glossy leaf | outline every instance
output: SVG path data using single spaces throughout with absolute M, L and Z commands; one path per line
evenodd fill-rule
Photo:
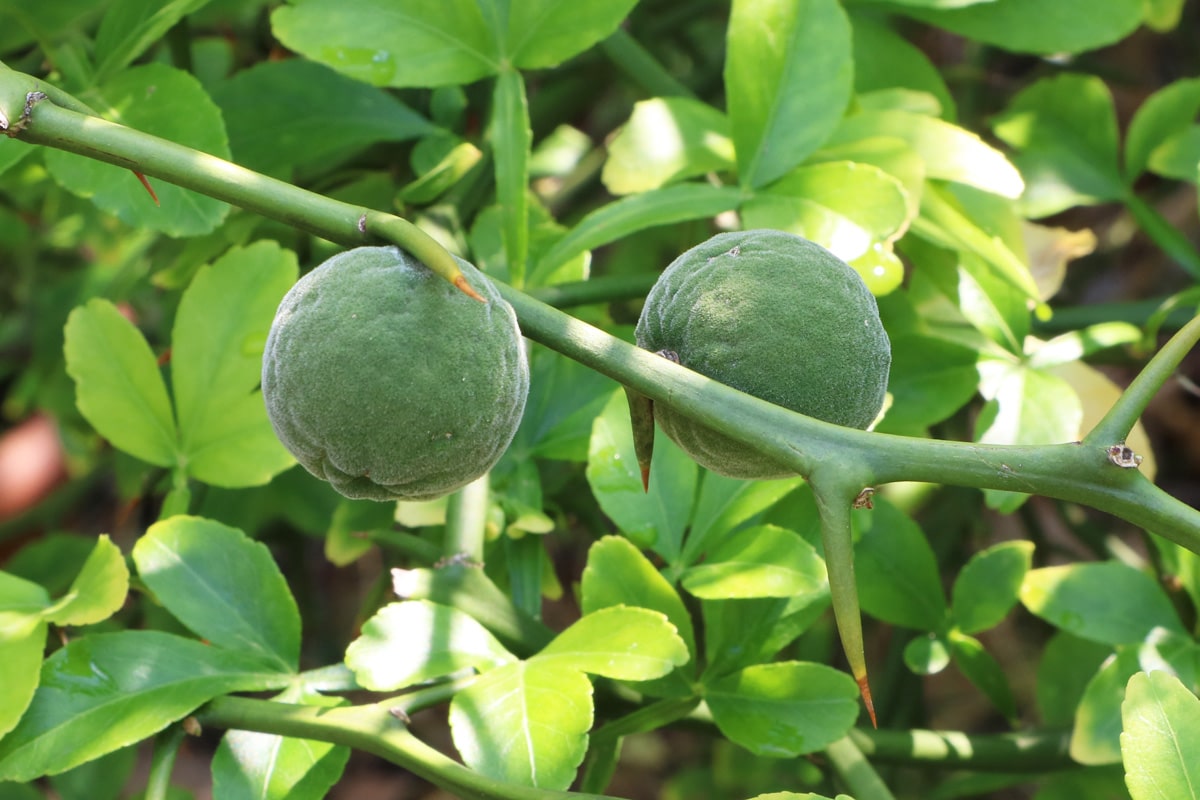
M 581 253 L 619 240 L 635 232 L 662 225 L 698 219 L 707 219 L 739 207 L 744 197 L 740 189 L 704 184 L 681 184 L 630 196 L 603 206 L 584 217 L 574 228 L 539 259 L 537 270 L 540 272 L 567 261 Z
M 1152 95 L 1138 108 L 1130 122 L 1125 144 L 1125 178 L 1131 182 L 1146 170 L 1157 150 L 1192 126 L 1200 109 L 1200 78 L 1175 80 Z
M 1148 575 L 1120 562 L 1111 561 L 1040 568 L 1027 573 L 1020 594 L 1021 601 L 1029 611 L 1050 623 L 1079 637 L 1112 645 L 1141 643 L 1155 627 L 1181 633 L 1183 629 L 1169 600 L 1158 584 Z
M 477 620 L 454 608 L 422 600 L 387 604 L 364 624 L 360 635 L 348 647 L 345 659 L 360 685 L 372 691 L 391 692 L 423 681 L 445 676 L 464 669 L 474 668 L 482 672 L 515 659 Z
M 45 774 L 57 773 L 150 736 L 219 694 L 241 691 L 260 691 L 285 685 L 290 676 L 269 670 L 261 658 L 154 631 L 126 631 L 119 633 L 94 635 L 76 639 L 45 661 L 40 684 L 28 710 L 16 728 L 0 742 L 0 780 L 26 781 Z
M 727 32 L 727 52 L 724 76 L 727 104 L 741 185 L 752 188 L 764 186 L 795 168 L 825 141 L 837 125 L 849 101 L 852 89 L 853 62 L 850 25 L 837 0 L 735 0 Z
M 973 555 L 964 566 L 955 580 L 952 593 L 952 611 L 957 627 L 965 633 L 972 634 L 987 630 L 999 624 L 1019 601 L 1020 588 L 1031 565 L 1034 546 L 1030 541 L 1011 541 L 998 544 Z
M 580 602 L 582 611 L 586 616 L 605 608 L 622 605 L 653 610 L 664 614 L 684 642 L 689 652 L 695 652 L 694 634 L 690 616 L 681 598 L 674 588 L 639 550 L 626 539 L 616 536 L 604 536 L 589 548 L 587 564 L 580 579 Z
M 409 140 L 435 131 L 436 127 L 390 94 L 339 73 L 324 65 L 299 58 L 264 62 L 241 71 L 215 87 L 212 95 L 224 114 L 233 159 L 242 166 L 273 175 L 289 176 L 297 169 L 323 167 L 342 160 L 371 144 Z M 332 97 L 337 97 L 337 114 L 327 113 L 323 102 Z
M 704 688 L 704 696 L 717 726 L 727 738 L 760 756 L 787 758 L 818 750 L 843 736 L 853 724 L 859 713 L 857 686 L 849 675 L 823 665 L 790 661 L 750 666 L 736 673 L 707 683 Z
M 660 677 L 687 662 L 690 656 L 687 646 L 679 636 L 675 628 L 662 613 L 643 608 L 612 606 L 588 613 L 562 632 L 533 659 L 540 663 L 552 664 L 557 669 L 572 669 L 618 680 L 644 681 Z
M 50 602 L 47 592 L 40 585 L 5 572 L 0 572 L 0 684 L 6 688 L 0 695 L 0 739 L 16 725 L 28 706 L 39 681 L 39 669 L 46 646 L 47 624 L 41 614 Z
M 107 535 L 101 535 L 88 558 L 66 594 L 44 612 L 47 621 L 62 626 L 78 626 L 94 624 L 110 617 L 123 606 L 129 587 L 129 572 L 123 555 Z
M 623 395 L 614 393 L 602 414 L 594 421 L 586 473 L 588 482 L 601 508 L 628 537 L 641 546 L 651 547 L 671 562 L 679 557 L 682 536 L 691 513 L 691 499 L 695 491 L 698 469 L 694 462 L 661 432 L 657 432 L 648 493 L 643 489 L 640 472 L 634 452 L 628 407 Z
M 1121 734 L 1121 747 L 1127 782 L 1133 800 L 1195 800 L 1200 797 L 1200 732 L 1200 700 L 1175 677 L 1165 672 L 1136 673 L 1129 681 L 1122 709 L 1124 730 Z
M 258 656 L 282 672 L 295 671 L 299 657 L 300 621 L 298 609 L 281 571 L 265 546 L 249 539 L 240 531 L 210 519 L 177 515 L 152 525 L 134 547 L 133 558 L 140 578 L 172 615 L 203 639 L 223 647 Z
M 365 0 L 348 7 L 339 0 L 297 0 L 275 9 L 271 16 L 272 31 L 286 47 L 361 81 L 379 86 L 406 87 L 413 86 L 429 87 L 471 83 L 499 70 L 497 39 L 479 3 L 469 0 Z
M 234 248 L 197 274 L 180 301 L 173 330 L 172 381 L 181 444 L 188 474 L 211 485 L 230 487 L 262 485 L 295 461 L 279 442 L 271 426 L 258 387 L 261 377 L 263 348 L 278 304 L 299 275 L 295 255 L 266 240 L 243 248 Z
M 946 620 L 947 609 L 934 554 L 918 525 L 888 501 L 876 498 L 873 509 L 856 511 L 853 520 L 859 534 L 855 546 L 855 564 L 860 603 L 864 612 L 888 623 L 925 631 L 938 630 Z
M 901 183 L 879 168 L 872 165 L 843 161 L 821 163 L 798 168 L 756 194 L 743 208 L 743 223 L 748 228 L 772 228 L 787 231 L 816 242 L 846 261 L 852 261 L 867 252 L 873 244 L 890 240 L 901 233 L 909 221 L 909 204 L 907 195 Z
M 523 0 L 517 3 L 495 5 L 507 9 L 508 19 L 505 52 L 514 65 L 522 70 L 550 67 L 584 51 L 613 33 L 635 4 L 637 0 Z
M 112 121 L 226 159 L 231 156 L 220 111 L 193 75 L 162 64 L 146 64 L 121 71 L 96 90 L 98 98 L 86 95 L 82 98 L 100 110 L 111 109 Z M 102 210 L 112 213 L 134 228 L 157 230 L 172 236 L 192 236 L 210 232 L 226 217 L 228 205 L 161 180 L 153 183 L 160 203 L 156 205 L 132 171 L 64 151 L 49 148 L 45 154 L 46 166 L 56 181 L 73 193 L 90 199 Z
M 606 188 L 615 195 L 645 192 L 685 178 L 733 169 L 735 159 L 728 118 L 710 105 L 685 97 L 650 98 L 636 103 L 631 116 L 610 144 L 601 177 Z
M 455 695 L 450 707 L 450 722 L 454 743 L 467 766 L 487 776 L 523 785 L 551 789 L 567 789 L 586 751 L 588 730 L 592 723 L 592 686 L 583 673 L 536 659 L 528 662 L 514 662 L 484 673 L 470 686 Z
M 109 301 L 97 298 L 71 312 L 66 325 L 64 350 L 68 372 L 76 383 L 76 402 L 80 411 L 92 426 L 115 446 L 149 463 L 164 467 L 174 466 L 178 458 L 176 427 L 165 385 L 159 372 L 155 357 L 143 336 Z
M 905 664 L 911 672 L 917 675 L 934 675 L 945 669 L 951 662 L 950 645 L 946 639 L 933 633 L 915 637 L 904 647 L 903 657 Z
M 759 525 L 739 532 L 710 550 L 704 563 L 689 568 L 682 575 L 681 583 L 689 593 L 703 600 L 766 597 L 784 597 L 819 594 L 827 590 L 828 581 L 823 562 L 815 549 L 794 532 L 770 525 Z
M 492 119 L 490 132 L 495 169 L 497 197 L 502 217 L 505 252 L 510 278 L 518 287 L 523 284 L 529 247 L 529 212 L 527 195 L 529 178 L 529 162 L 532 137 L 524 79 L 517 70 L 505 69 L 498 75 L 493 96 Z

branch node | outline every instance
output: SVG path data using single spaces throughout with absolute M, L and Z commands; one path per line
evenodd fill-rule
M 865 487 L 856 497 L 853 502 L 852 508 L 857 509 L 873 509 L 873 496 L 876 491 L 874 487 Z
M 1128 469 L 1137 469 L 1143 461 L 1143 457 L 1137 454 L 1122 442 L 1109 446 L 1106 451 L 1109 461 L 1116 466 Z

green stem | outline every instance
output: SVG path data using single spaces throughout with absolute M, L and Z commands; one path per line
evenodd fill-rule
M 685 717 L 695 709 L 701 700 L 698 696 L 678 698 L 670 698 L 659 700 L 601 726 L 591 736 L 592 741 L 619 738 L 633 734 L 653 731 Z
M 825 753 L 832 768 L 856 800 L 895 800 L 894 796 L 851 737 L 845 737 L 832 743 L 826 748 Z
M 604 276 L 580 281 L 530 289 L 529 295 L 555 308 L 560 308 L 625 300 L 639 300 L 644 298 L 658 276 L 653 273 L 642 273 L 633 275 Z
M 182 725 L 177 724 L 171 726 L 156 738 L 144 796 L 144 800 L 165 800 L 168 795 L 171 777 L 178 752 L 186 734 Z
M 961 768 L 973 771 L 1012 772 L 1056 771 L 1076 766 L 1069 753 L 1070 732 L 1032 731 L 1018 733 L 971 735 L 962 732 L 921 730 L 894 731 L 854 729 L 849 736 L 865 756 L 877 763 L 957 769 Z
M 1124 204 L 1142 231 L 1148 235 L 1160 248 L 1194 278 L 1200 278 L 1200 256 L 1188 238 L 1172 225 L 1152 206 L 1144 201 L 1130 189 L 1123 198 Z
M 237 697 L 220 697 L 211 702 L 197 714 L 203 725 L 229 729 L 238 729 L 327 742 L 352 748 L 378 756 L 464 800 L 612 800 L 602 795 L 565 792 L 521 786 L 489 778 L 454 761 L 420 741 L 389 710 L 396 703 L 328 709 Z
M 623 29 L 619 29 L 601 43 L 601 48 L 607 57 L 629 78 L 644 89 L 652 97 L 666 97 L 671 96 L 694 97 L 693 92 L 675 78 L 635 39 Z
M 1122 443 L 1152 398 L 1172 375 L 1185 357 L 1200 339 L 1200 317 L 1195 317 L 1165 344 L 1128 386 L 1110 410 L 1085 438 L 1083 443 L 1104 446 Z
M 473 563 L 482 563 L 489 495 L 489 478 L 487 473 L 451 495 L 448 501 L 443 556 L 447 558 L 464 557 Z

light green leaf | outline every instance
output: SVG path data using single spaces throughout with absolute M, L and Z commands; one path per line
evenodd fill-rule
M 27 781 L 40 776 L 63 771 L 153 735 L 217 695 L 241 691 L 260 691 L 285 685 L 290 677 L 268 669 L 258 657 L 155 631 L 125 631 L 120 633 L 92 635 L 76 639 L 45 661 L 34 700 L 16 728 L 0 742 L 0 780 Z
M 28 706 L 39 681 L 39 668 L 46 645 L 47 624 L 43 616 L 44 609 L 50 605 L 49 595 L 41 585 L 5 572 L 0 572 L 0 686 L 6 687 L 0 694 L 0 740 L 15 727 Z
M 525 70 L 555 66 L 565 60 L 584 51 L 613 33 L 638 0 L 522 0 L 515 3 L 495 4 L 507 9 L 508 19 L 505 49 L 507 56 L 516 67 Z
M 1158 32 L 1167 32 L 1176 29 L 1182 15 L 1182 10 L 1186 0 L 1147 0 L 1145 6 L 1145 24 L 1151 29 Z
M 857 686 L 849 675 L 820 664 L 790 661 L 750 666 L 731 675 L 711 681 L 704 688 L 704 696 L 717 726 L 727 738 L 760 756 L 788 758 L 818 750 L 842 737 L 854 723 L 859 711 Z
M 688 565 L 695 563 L 708 548 L 712 541 L 731 532 L 773 506 L 804 483 L 801 477 L 764 481 L 733 479 L 704 470 L 699 493 L 697 497 L 683 554 L 682 563 Z M 793 521 L 787 525 L 795 529 Z
M 615 393 L 593 424 L 586 474 L 589 485 L 601 508 L 634 543 L 644 547 L 651 547 L 672 563 L 679 559 L 682 537 L 688 523 L 699 467 L 661 431 L 656 432 L 654 456 L 652 463 L 648 491 L 644 490 L 634 451 L 629 411 L 623 393 Z
M 616 536 L 604 536 L 588 549 L 587 565 L 582 573 L 580 585 L 580 601 L 582 612 L 589 615 L 602 609 L 621 605 L 649 609 L 662 613 L 675 628 L 690 653 L 695 651 L 694 633 L 690 615 L 676 590 L 638 549 L 626 539 Z
M 615 195 L 631 194 L 648 191 L 685 178 L 733 169 L 735 158 L 728 118 L 707 103 L 684 97 L 646 99 L 636 104 L 630 118 L 610 144 L 601 177 L 606 188 Z
M 933 633 L 929 633 L 925 635 L 915 637 L 904 647 L 903 656 L 905 664 L 911 672 L 917 675 L 933 675 L 939 673 L 949 665 L 951 658 L 949 648 L 949 644 L 946 639 Z
M 345 661 L 363 687 L 373 691 L 394 691 L 422 681 L 445 676 L 464 669 L 474 668 L 482 672 L 516 659 L 481 624 L 465 613 L 454 608 L 422 600 L 389 603 L 364 624 L 360 635 L 347 649 Z
M 378 86 L 407 87 L 430 87 L 472 83 L 499 70 L 498 40 L 485 17 L 481 4 L 471 0 L 361 0 L 349 6 L 339 0 L 295 0 L 289 5 L 276 8 L 271 17 L 272 31 L 286 47 L 359 80 Z
M 967 635 L 987 630 L 1000 623 L 1019 600 L 1020 587 L 1031 565 L 1034 544 L 1026 541 L 1012 541 L 1000 543 L 973 555 L 964 566 L 955 580 L 952 593 L 952 612 L 957 627 Z
M 561 633 L 533 659 L 564 670 L 571 669 L 620 680 L 642 681 L 661 677 L 687 662 L 690 656 L 687 646 L 663 613 L 644 608 L 612 606 L 586 614 Z
M 518 287 L 523 286 L 529 247 L 529 213 L 528 200 L 529 162 L 532 138 L 524 79 L 518 71 L 506 68 L 498 75 L 493 96 L 492 121 L 490 134 L 495 167 L 497 198 L 501 211 L 505 250 L 510 280 Z
M 398 195 L 399 199 L 406 203 L 423 204 L 432 202 L 460 181 L 483 157 L 483 152 L 469 142 L 464 141 L 455 145 L 429 170 L 403 188 Z
M 1200 125 L 1193 125 L 1162 143 L 1151 155 L 1148 166 L 1155 174 L 1196 184 L 1200 182 Z
M 888 623 L 925 631 L 938 631 L 945 622 L 947 611 L 935 557 L 923 533 L 914 521 L 888 501 L 877 498 L 872 509 L 854 511 L 853 521 L 858 534 L 855 545 L 856 576 L 861 606 L 864 612 Z
M 112 121 L 228 160 L 230 154 L 221 112 L 193 75 L 162 64 L 146 64 L 117 72 L 112 79 L 81 98 Z M 157 230 L 172 236 L 192 236 L 210 232 L 225 218 L 229 207 L 224 203 L 160 180 L 153 183 L 160 205 L 156 205 L 134 174 L 129 170 L 61 150 L 47 149 L 44 157 L 47 168 L 55 180 L 74 194 L 91 199 L 100 209 L 114 214 L 133 228 Z
M 1130 183 L 1145 171 L 1154 152 L 1166 142 L 1192 126 L 1200 109 L 1200 77 L 1174 81 L 1153 94 L 1138 108 L 1130 122 L 1125 141 L 1125 177 Z
M 539 259 L 536 271 L 540 272 L 567 261 L 581 253 L 626 237 L 635 232 L 657 226 L 697 219 L 707 219 L 738 207 L 745 197 L 742 191 L 733 187 L 724 187 L 707 184 L 679 184 L 627 197 L 605 205 L 585 216 L 574 228 Z
M 106 534 L 99 537 L 94 548 L 66 594 L 44 612 L 47 621 L 62 626 L 66 625 L 79 626 L 92 624 L 105 620 L 119 610 L 124 604 L 129 586 L 129 575 L 124 556 Z
M 116 447 L 154 465 L 168 467 L 175 465 L 178 459 L 176 427 L 166 389 L 153 354 L 141 333 L 109 301 L 97 298 L 71 312 L 65 328 L 65 351 L 67 371 L 76 383 L 76 405 L 89 423 Z
M 1036 344 L 1029 356 L 1028 362 L 1031 366 L 1039 368 L 1051 367 L 1076 362 L 1085 357 L 1105 349 L 1137 343 L 1142 335 L 1141 329 L 1131 323 L 1121 322 L 1106 322 L 1093 325 L 1057 336 L 1046 342 Z
M 344 160 L 371 144 L 409 140 L 436 131 L 434 126 L 389 93 L 341 74 L 324 65 L 300 58 L 262 62 L 239 72 L 214 88 L 213 97 L 223 111 L 234 161 L 247 168 L 287 178 L 297 169 L 324 167 Z M 330 97 L 338 98 L 336 114 L 329 114 L 323 103 Z
M 1003 154 L 986 143 L 975 133 L 935 117 L 901 110 L 865 111 L 849 116 L 840 124 L 830 144 L 839 144 L 879 137 L 899 138 L 905 141 L 925 162 L 927 177 L 965 184 L 1009 198 L 1019 197 L 1024 187 L 1021 175 Z
M 760 525 L 743 530 L 712 548 L 704 562 L 685 571 L 681 580 L 683 587 L 694 596 L 705 600 L 765 597 L 790 597 L 800 595 L 818 595 L 828 591 L 828 581 L 823 561 L 812 546 L 795 533 L 772 525 Z
M 1122 729 L 1121 708 L 1127 682 L 1135 674 L 1143 669 L 1136 647 L 1119 648 L 1117 655 L 1109 657 L 1087 683 L 1074 715 L 1069 751 L 1072 759 L 1081 764 L 1090 765 L 1116 764 L 1120 762 L 1120 733 Z
M 1117 199 L 1125 192 L 1119 165 L 1119 148 L 1116 114 L 1111 93 L 1106 84 L 1097 77 L 1066 73 L 1039 81 L 1016 95 L 1005 110 L 993 121 L 993 129 L 998 137 L 1018 151 L 1014 159 L 1026 180 L 1026 190 L 1021 203 L 1030 217 L 1045 217 L 1077 205 L 1089 205 Z
M 743 208 L 743 222 L 746 228 L 773 228 L 797 234 L 824 246 L 845 261 L 852 261 L 868 252 L 873 244 L 892 240 L 902 232 L 909 220 L 909 199 L 901 183 L 879 167 L 841 160 L 799 167 L 755 195 Z
M 230 250 L 210 267 L 202 268 L 182 296 L 173 328 L 172 379 L 181 443 L 189 475 L 212 485 L 232 487 L 262 485 L 295 462 L 273 434 L 259 391 L 263 347 L 278 304 L 299 275 L 295 255 L 270 241 L 261 241 L 249 246 Z
M 486 776 L 527 786 L 563 790 L 570 785 L 587 749 L 587 731 L 593 722 L 592 687 L 583 673 L 538 660 L 527 662 L 514 662 L 484 673 L 470 686 L 455 695 L 450 707 L 450 723 L 454 743 L 467 766 Z
M 844 113 L 852 92 L 853 61 L 850 24 L 840 4 L 834 0 L 735 0 L 727 31 L 727 54 L 724 75 L 727 102 L 741 185 L 751 188 L 763 187 L 796 167 L 829 137 Z
M 241 531 L 201 517 L 175 516 L 152 525 L 134 547 L 132 556 L 141 579 L 170 613 L 199 636 L 216 645 L 258 655 L 283 673 L 296 670 L 299 655 L 300 619 L 296 603 L 280 570 L 265 545 L 248 539 Z
M 1127 783 L 1133 800 L 1195 800 L 1200 797 L 1200 700 L 1175 677 L 1167 672 L 1139 672 L 1130 679 L 1122 706 L 1123 730 L 1120 739 Z
M 905 11 L 924 21 L 974 40 L 995 45 L 1007 50 L 1047 55 L 1082 52 L 1116 42 L 1137 28 L 1144 12 L 1143 0 L 1028 0 L 998 0 L 994 2 L 974 3 L 961 8 L 921 9 L 909 6 Z

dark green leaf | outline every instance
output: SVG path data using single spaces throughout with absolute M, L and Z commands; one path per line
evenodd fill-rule
M 770 660 L 781 650 L 811 628 L 829 606 L 830 599 L 827 591 L 817 596 L 803 595 L 787 598 L 767 598 L 740 600 L 704 601 L 702 605 L 705 631 L 706 676 L 722 676 L 746 666 Z
M 29 708 L 16 728 L 0 742 L 0 780 L 28 780 L 42 775 L 60 772 L 132 743 L 145 739 L 219 694 L 241 691 L 260 691 L 285 685 L 290 677 L 271 670 L 260 658 L 155 631 L 127 631 L 78 638 L 49 658 L 43 666 L 40 685 Z
M 1200 700 L 1174 676 L 1162 671 L 1135 674 L 1128 683 L 1122 709 L 1124 729 L 1121 735 L 1121 749 L 1126 771 L 1126 779 L 1133 800 L 1197 800 L 1200 796 L 1200 710 Z
M 1025 541 L 1002 542 L 973 555 L 955 579 L 952 595 L 952 612 L 956 625 L 963 633 L 972 634 L 987 630 L 1000 623 L 1019 600 L 1020 588 L 1032 561 L 1033 543 Z
M 617 195 L 645 192 L 685 178 L 733 169 L 735 157 L 727 117 L 709 104 L 685 97 L 647 99 L 635 104 L 632 115 L 608 147 L 608 156 L 602 172 L 602 181 L 610 192 Z
M 955 118 L 955 103 L 941 75 L 925 53 L 892 29 L 866 14 L 856 15 L 852 10 L 855 90 L 860 94 L 886 88 L 899 87 L 925 92 L 935 97 L 941 105 L 941 116 L 949 121 Z
M 1017 710 L 1011 687 L 1003 668 L 984 648 L 978 640 L 953 629 L 948 638 L 951 656 L 956 666 L 971 683 L 986 695 L 991 702 L 1003 716 L 1014 723 L 1017 718 Z
M 152 526 L 133 548 L 133 559 L 141 579 L 174 617 L 200 636 L 214 644 L 249 654 L 256 654 L 280 672 L 296 670 L 299 653 L 300 622 L 298 609 L 286 582 L 266 546 L 248 539 L 241 531 L 202 517 L 174 516 Z
M 508 453 L 518 460 L 523 461 L 533 457 L 581 462 L 586 461 L 593 422 L 611 397 L 611 381 L 573 360 L 535 344 L 530 350 L 530 391 L 522 421 Z
M 206 4 L 209 0 L 169 0 L 165 2 L 152 0 L 117 0 L 107 8 L 95 37 L 95 80 L 102 82 L 133 62 L 154 44 L 160 42 L 167 31 L 185 17 Z
M 840 120 L 852 93 L 853 61 L 850 24 L 837 0 L 735 0 L 727 32 L 728 48 L 724 76 L 727 103 L 741 184 L 752 189 L 764 186 L 795 168 L 827 139 Z
M 856 576 L 861 606 L 864 612 L 885 622 L 924 631 L 937 631 L 945 623 L 947 611 L 935 558 L 923 533 L 916 523 L 888 501 L 877 498 L 873 509 L 854 512 L 854 523 L 859 535 L 855 545 Z
M 734 674 L 711 681 L 704 688 L 704 695 L 717 726 L 726 737 L 760 756 L 788 758 L 818 750 L 845 735 L 858 716 L 858 688 L 849 675 L 820 664 L 793 662 L 752 665 Z
M 1045 646 L 1037 671 L 1036 696 L 1038 709 L 1044 724 L 1051 727 L 1066 727 L 1070 725 L 1088 683 L 1100 668 L 1102 664 L 1113 652 L 1111 647 L 1082 639 L 1059 630 Z
M 695 563 L 711 544 L 734 531 L 742 525 L 773 506 L 803 483 L 802 477 L 762 481 L 735 479 L 704 471 L 686 542 L 682 562 L 688 565 Z M 791 529 L 797 527 L 794 518 L 786 525 Z

